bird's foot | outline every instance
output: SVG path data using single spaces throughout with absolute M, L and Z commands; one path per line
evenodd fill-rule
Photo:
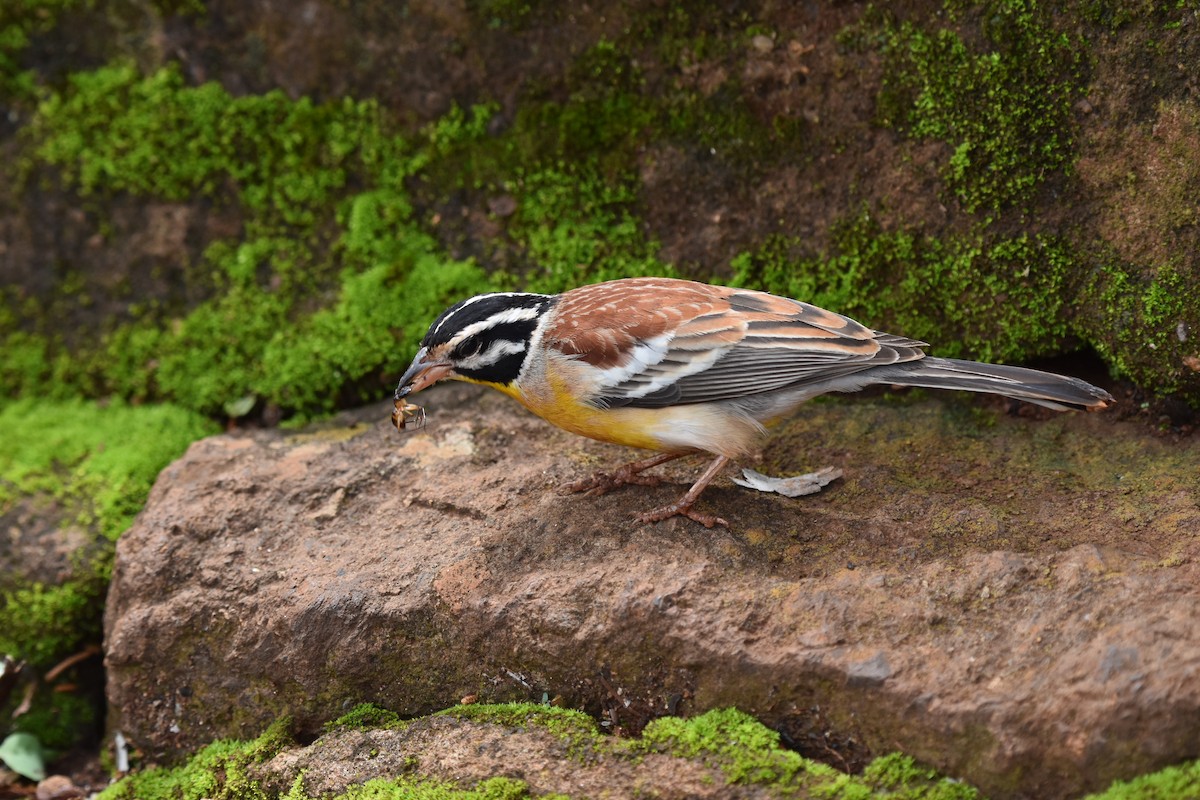
M 693 510 L 692 506 L 710 482 L 714 479 L 730 460 L 727 456 L 719 456 L 714 460 L 691 488 L 675 503 L 645 512 L 637 515 L 637 519 L 644 523 L 658 522 L 674 516 L 684 516 L 709 528 L 716 526 L 728 527 L 728 522 L 722 518 Z
M 641 474 L 631 468 L 635 465 L 629 464 L 610 472 L 599 471 L 588 477 L 564 484 L 559 487 L 559 493 L 565 494 L 583 493 L 588 496 L 597 496 L 605 494 L 621 486 L 631 484 L 650 486 L 657 486 L 662 480 L 657 476 Z
M 599 471 L 591 476 L 559 486 L 559 494 L 584 493 L 588 496 L 598 496 L 624 485 L 632 484 L 648 486 L 657 486 L 661 481 L 660 477 L 641 474 L 646 470 L 686 455 L 670 453 L 655 456 L 626 464 L 610 472 Z
M 728 527 L 728 522 L 724 519 L 715 515 L 707 514 L 694 510 L 691 502 L 681 500 L 675 503 L 635 515 L 639 521 L 645 523 L 653 523 L 665 520 L 674 516 L 684 516 L 709 528 L 716 526 Z

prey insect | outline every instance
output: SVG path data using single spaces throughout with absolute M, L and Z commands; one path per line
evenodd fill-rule
M 403 431 L 410 425 L 415 425 L 418 429 L 425 426 L 427 419 L 426 411 L 423 407 L 412 404 L 401 398 L 396 398 L 394 405 L 394 410 L 391 416 L 392 423 L 398 431 Z

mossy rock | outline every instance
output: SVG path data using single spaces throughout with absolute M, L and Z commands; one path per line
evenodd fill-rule
M 276 724 L 260 738 L 247 742 L 220 741 L 204 748 L 182 766 L 135 771 L 101 793 L 102 800 L 283 797 L 299 800 L 318 795 L 327 798 L 427 798 L 441 800 L 517 800 L 533 797 L 571 798 L 600 778 L 611 792 L 680 792 L 699 797 L 821 797 L 845 799 L 982 800 L 980 793 L 966 784 L 942 777 L 898 753 L 877 758 L 859 775 L 846 774 L 781 748 L 778 735 L 740 710 L 716 710 L 691 719 L 668 717 L 657 720 L 636 740 L 600 734 L 594 721 L 576 712 L 531 704 L 456 707 L 436 716 L 401 722 L 388 718 L 380 729 L 359 724 L 371 717 L 388 717 L 388 712 L 373 706 L 361 706 L 307 747 L 300 747 L 286 735 L 287 721 Z M 1200 770 L 1194 762 L 1118 785 L 1088 800 L 1111 800 L 1190 797 L 1200 786 Z M 442 761 L 452 759 L 458 779 L 449 779 Z M 561 770 L 544 761 L 548 752 L 564 762 Z M 567 742 L 569 751 L 554 751 L 554 740 Z

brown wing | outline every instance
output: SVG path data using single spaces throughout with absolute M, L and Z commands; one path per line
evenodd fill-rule
M 706 402 L 766 392 L 811 381 L 815 382 L 877 365 L 922 357 L 921 343 L 872 331 L 847 317 L 801 302 L 761 292 L 662 278 L 618 280 L 573 290 L 561 296 L 544 342 L 603 371 L 598 402 L 610 405 L 658 406 Z

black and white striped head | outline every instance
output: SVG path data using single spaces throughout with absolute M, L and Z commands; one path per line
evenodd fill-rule
M 529 354 L 530 343 L 543 315 L 552 307 L 554 296 L 526 293 L 492 293 L 472 297 L 447 309 L 430 326 L 411 365 L 402 377 L 396 391 L 397 399 L 419 391 L 443 379 L 457 379 L 506 387 L 516 381 Z

